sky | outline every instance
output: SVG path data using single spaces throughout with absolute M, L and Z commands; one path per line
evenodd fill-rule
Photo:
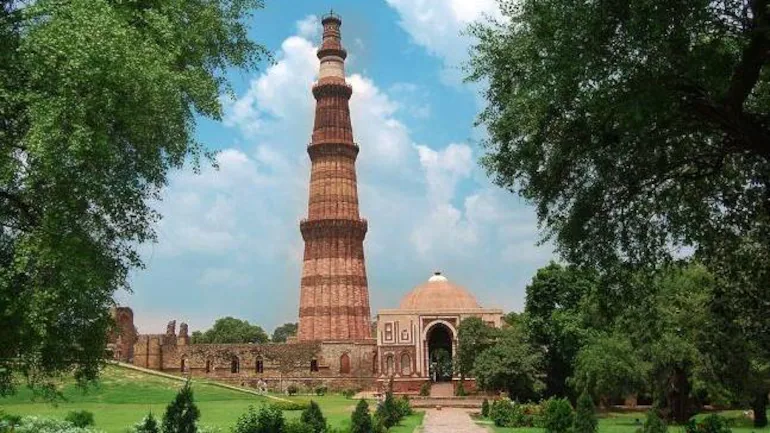
M 310 162 L 305 149 L 312 131 L 314 102 L 310 89 L 319 69 L 315 52 L 320 41 L 320 16 L 332 9 L 343 17 L 342 41 L 347 50 L 346 76 L 354 91 L 350 102 L 354 135 L 360 149 L 357 165 L 361 216 L 369 220 L 369 231 L 364 243 L 372 314 L 383 308 L 397 308 L 400 298 L 439 270 L 453 282 L 469 289 L 483 306 L 522 311 L 526 286 L 536 271 L 554 258 L 552 246 L 536 246 L 540 236 L 534 209 L 516 195 L 493 185 L 479 161 L 484 130 L 473 125 L 484 103 L 479 84 L 463 83 L 462 64 L 468 60 L 469 37 L 463 33 L 469 23 L 498 13 L 495 0 L 291 0 L 266 0 L 265 9 L 257 10 L 250 22 L 250 37 L 274 52 L 274 64 L 262 64 L 258 71 L 228 71 L 235 97 L 221 96 L 226 113 L 222 122 L 199 119 L 196 136 L 209 148 L 217 151 L 218 170 L 205 165 L 197 175 L 190 167 L 173 174 L 157 208 L 163 216 L 157 227 L 158 242 L 140 247 L 147 268 L 131 273 L 131 292 L 119 292 L 117 301 L 134 309 L 135 323 L 141 333 L 161 333 L 170 319 L 188 323 L 191 331 L 208 329 L 218 317 L 233 316 L 261 326 L 269 332 L 282 323 L 296 322 L 303 248 L 298 222 L 307 214 Z

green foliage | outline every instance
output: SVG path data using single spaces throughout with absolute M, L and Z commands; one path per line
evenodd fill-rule
M 259 429 L 255 433 L 283 433 L 285 422 L 282 411 L 274 406 L 263 406 L 258 413 Z
M 479 387 L 486 390 L 506 390 L 511 397 L 522 400 L 529 400 L 534 399 L 543 387 L 540 377 L 542 358 L 541 351 L 527 342 L 526 338 L 520 329 L 510 327 L 500 331 L 500 339 L 492 346 L 483 351 L 476 359 L 473 371 Z
M 143 419 L 143 420 L 133 426 L 131 433 L 160 433 L 160 428 L 157 421 L 151 412 Z
M 324 396 L 328 391 L 328 387 L 324 386 L 319 386 L 314 389 L 316 396 Z
M 357 404 L 355 409 L 351 417 L 351 426 L 350 433 L 372 433 L 373 424 L 372 419 L 367 402 L 361 398 Z
M 428 396 L 430 395 L 431 387 L 431 383 L 429 382 L 425 382 L 420 386 L 419 395 L 422 396 Z
M 588 391 L 592 397 L 609 400 L 615 398 L 624 397 L 640 390 L 643 385 L 648 366 L 640 360 L 636 351 L 627 335 L 616 333 L 611 335 L 602 335 L 592 339 L 578 352 L 575 362 L 574 375 L 570 380 L 572 387 L 577 390 L 582 389 Z
M 685 426 L 685 433 L 731 433 L 731 430 L 729 426 L 728 421 L 725 417 L 720 416 L 716 414 L 712 414 L 707 416 L 700 421 L 696 421 L 695 419 L 691 419 Z
M 455 396 L 466 396 L 467 394 L 465 390 L 464 384 L 463 381 L 460 381 L 454 391 Z
M 326 419 L 323 415 L 321 410 L 317 403 L 311 400 L 309 407 L 302 412 L 300 420 L 311 427 L 313 433 L 322 433 L 326 431 L 327 427 Z
M 598 429 L 598 422 L 593 401 L 591 397 L 587 392 L 583 392 L 577 400 L 573 425 L 572 433 L 596 433 Z
M 660 418 L 655 410 L 650 410 L 652 411 L 648 411 L 646 419 L 642 429 L 642 433 L 667 433 L 668 428 L 664 421 Z
M 22 418 L 8 430 L 11 433 L 102 433 L 101 431 L 86 427 L 78 427 L 67 421 L 57 419 L 53 419 L 34 416 L 28 416 Z M 0 421 L 0 432 L 4 429 L 4 422 Z
M 79 411 L 71 411 L 65 416 L 65 420 L 71 423 L 77 427 L 86 427 L 94 425 L 94 418 L 93 413 L 85 410 Z
M 490 407 L 489 402 L 487 398 L 484 398 L 482 405 L 481 412 L 481 416 L 485 418 L 489 417 Z
M 197 422 L 200 416 L 200 412 L 194 402 L 193 394 L 189 380 L 178 393 L 173 401 L 167 407 L 163 419 L 163 433 L 197 433 Z
M 353 396 L 357 394 L 357 390 L 348 388 L 347 389 L 343 389 L 341 393 L 344 397 L 348 398 L 352 398 Z
M 546 433 L 568 433 L 573 424 L 573 411 L 569 401 L 565 398 L 551 398 L 543 403 L 543 410 L 542 414 L 543 420 L 543 424 Z
M 128 287 L 128 272 L 142 266 L 137 248 L 154 239 L 159 215 L 153 208 L 171 171 L 208 154 L 193 136 L 197 118 L 221 119 L 221 95 L 229 89 L 225 72 L 233 68 L 252 69 L 267 51 L 246 37 L 251 13 L 262 6 L 261 0 L 224 0 L 200 1 L 176 0 L 130 1 L 90 0 L 38 0 L 31 2 L 3 2 L 0 12 L 0 206 L 0 330 L 0 396 L 12 393 L 20 374 L 34 385 L 44 384 L 60 373 L 71 373 L 84 384 L 96 378 L 103 363 L 107 334 L 112 325 L 109 311 L 115 291 Z
M 309 407 L 309 403 L 305 401 L 275 401 L 271 402 L 271 406 L 283 411 L 300 411 L 305 410 Z
M 299 389 L 295 384 L 290 384 L 287 388 L 287 393 L 291 396 L 295 395 L 298 393 Z
M 269 340 L 268 336 L 260 326 L 256 325 L 251 325 L 248 321 L 238 319 L 231 317 L 224 317 L 216 320 L 212 328 L 202 333 L 197 331 L 192 334 L 191 341 L 194 344 L 229 344 L 252 343 L 265 343 Z
M 403 395 L 402 397 L 396 400 L 396 408 L 398 412 L 399 416 L 399 420 L 411 415 L 414 413 L 408 395 Z
M 494 401 L 489 412 L 490 417 L 496 426 L 503 427 L 522 427 L 524 423 L 524 415 L 520 405 L 513 402 L 509 399 L 503 398 Z
M 239 416 L 234 427 L 233 428 L 232 433 L 258 433 L 260 425 L 259 422 L 258 413 L 254 407 L 250 406 L 246 412 Z
M 287 341 L 288 337 L 295 336 L 298 328 L 298 323 L 286 323 L 277 327 L 272 334 L 271 341 L 275 343 L 282 343 Z
M 282 433 L 314 433 L 314 430 L 312 426 L 301 421 L 297 420 L 289 420 L 284 426 Z
M 380 420 L 385 428 L 389 429 L 399 423 L 403 417 L 402 410 L 391 392 L 387 392 L 383 401 L 378 405 L 375 413 L 375 417 Z
M 494 337 L 494 328 L 490 327 L 479 317 L 469 317 L 461 321 L 458 327 L 457 334 L 457 350 L 455 358 L 455 368 L 462 378 L 470 375 L 477 355 L 487 348 L 493 343 Z

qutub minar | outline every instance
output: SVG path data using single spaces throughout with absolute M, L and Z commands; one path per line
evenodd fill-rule
M 307 150 L 312 163 L 309 193 L 308 217 L 299 224 L 305 244 L 303 268 L 301 283 L 298 336 L 299 341 L 367 339 L 371 337 L 370 312 L 363 243 L 367 230 L 367 221 L 360 218 L 355 164 L 359 149 L 354 141 L 350 115 L 349 100 L 352 94 L 352 87 L 346 83 L 344 64 L 347 54 L 341 43 L 341 19 L 335 15 L 328 15 L 323 20 L 323 41 L 317 55 L 320 60 L 319 78 L 312 91 L 316 101 L 315 119 L 311 142 Z
M 346 83 L 344 63 L 347 55 L 341 43 L 341 18 L 333 13 L 323 17 L 323 40 L 318 52 L 320 63 L 318 80 L 311 90 L 316 100 L 315 122 L 307 151 L 312 162 L 307 219 L 301 220 L 300 229 L 305 245 L 302 275 L 299 284 L 299 334 L 286 343 L 250 344 L 191 344 L 187 324 L 181 323 L 178 334 L 175 321 L 170 322 L 164 334 L 137 334 L 133 323 L 134 315 L 130 308 L 118 307 L 113 311 L 118 331 L 108 336 L 114 359 L 141 367 L 188 376 L 198 376 L 242 386 L 282 390 L 293 383 L 308 390 L 323 384 L 335 389 L 379 390 L 392 379 L 394 391 L 416 393 L 425 382 L 444 382 L 443 391 L 460 380 L 450 370 L 435 368 L 439 359 L 450 359 L 456 353 L 458 324 L 466 317 L 479 317 L 490 326 L 501 327 L 502 310 L 481 308 L 472 294 L 437 272 L 425 282 L 403 296 L 397 309 L 380 309 L 376 318 L 376 335 L 372 336 L 372 327 L 363 243 L 367 232 L 367 221 L 360 217 L 355 164 L 360 150 L 354 140 L 349 105 L 353 88 Z M 475 381 L 466 378 L 465 390 L 473 389 Z

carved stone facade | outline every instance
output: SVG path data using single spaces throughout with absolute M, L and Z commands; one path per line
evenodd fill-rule
M 353 139 L 349 105 L 352 87 L 345 82 L 344 63 L 347 53 L 342 46 L 340 29 L 342 22 L 335 14 L 323 18 L 323 42 L 317 54 L 320 61 L 319 80 L 311 89 L 316 101 L 315 119 L 311 142 L 307 150 L 312 164 L 309 191 L 308 218 L 301 222 L 300 228 L 305 245 L 300 292 L 299 323 L 297 339 L 301 341 L 358 340 L 371 338 L 369 296 L 365 265 L 363 242 L 367 231 L 367 221 L 360 218 L 355 163 L 359 150 Z

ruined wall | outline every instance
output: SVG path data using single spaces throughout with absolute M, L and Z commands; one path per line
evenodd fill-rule
M 130 362 L 133 357 L 134 346 L 137 341 L 137 332 L 134 323 L 134 318 L 133 311 L 127 307 L 116 307 L 111 309 L 111 315 L 115 325 L 114 329 L 108 334 L 108 347 L 112 352 L 113 359 L 124 362 Z

